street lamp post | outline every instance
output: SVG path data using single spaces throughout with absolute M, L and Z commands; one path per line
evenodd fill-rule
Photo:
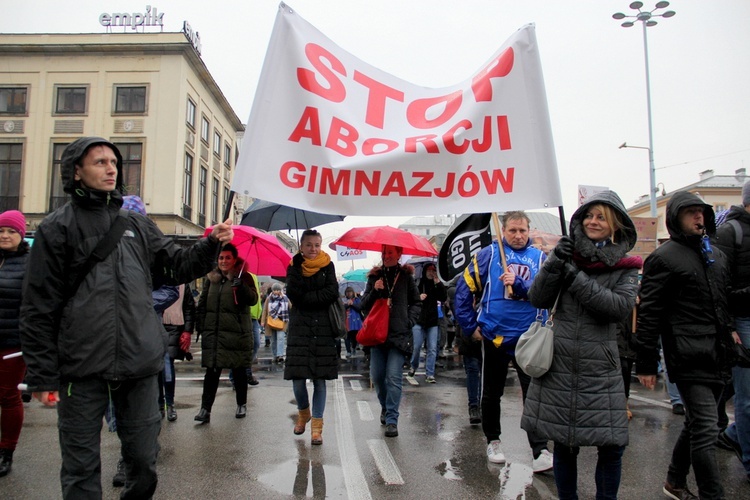
M 661 1 L 657 2 L 654 9 L 650 11 L 642 11 L 643 3 L 639 1 L 634 1 L 629 6 L 630 8 L 638 11 L 637 15 L 626 15 L 622 13 L 615 13 L 612 17 L 617 20 L 629 18 L 642 22 L 645 63 L 646 86 L 649 147 L 644 149 L 648 149 L 649 155 L 650 195 L 650 207 L 651 217 L 656 217 L 656 189 L 652 124 L 649 61 L 648 54 L 647 27 L 655 26 L 658 22 L 652 18 L 657 17 L 668 18 L 674 16 L 675 12 L 670 10 L 659 14 L 654 14 L 657 10 L 665 8 L 669 6 L 669 1 Z M 620 26 L 628 28 L 634 26 L 634 22 L 629 20 L 622 23 Z M 623 143 L 623 147 L 627 147 Z

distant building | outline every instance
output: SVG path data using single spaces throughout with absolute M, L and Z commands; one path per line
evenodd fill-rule
M 664 241 L 669 238 L 665 223 L 666 205 L 675 191 L 688 191 L 697 195 L 704 199 L 706 203 L 711 204 L 716 212 L 727 209 L 732 205 L 740 204 L 742 188 L 746 182 L 750 180 L 745 168 L 738 168 L 733 175 L 715 175 L 713 170 L 707 170 L 700 173 L 698 181 L 657 196 L 657 240 Z M 650 210 L 649 197 L 645 194 L 638 203 L 628 208 L 628 214 L 632 217 L 650 217 Z
M 82 136 L 99 135 L 116 144 L 123 154 L 122 168 L 128 193 L 139 195 L 144 201 L 150 216 L 166 234 L 189 235 L 202 234 L 204 227 L 220 221 L 229 193 L 231 176 L 238 153 L 237 137 L 244 127 L 201 59 L 189 26 L 184 33 L 0 34 L 0 61 L 4 70 L 0 73 L 0 210 L 19 209 L 25 213 L 32 232 L 44 216 L 66 202 L 59 175 L 61 153 L 68 144 Z

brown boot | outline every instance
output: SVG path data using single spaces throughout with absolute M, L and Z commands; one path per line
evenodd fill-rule
M 323 424 L 323 418 L 312 418 L 311 431 L 311 445 L 321 445 L 323 442 L 322 438 Z
M 295 435 L 300 435 L 304 433 L 306 428 L 306 424 L 311 420 L 311 415 L 310 408 L 309 406 L 303 410 L 298 410 L 298 418 L 293 431 Z

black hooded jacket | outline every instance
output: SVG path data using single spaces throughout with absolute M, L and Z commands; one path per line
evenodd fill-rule
M 654 251 L 645 261 L 640 294 L 640 302 L 636 336 L 638 348 L 637 374 L 656 374 L 659 357 L 657 338 L 661 335 L 667 369 L 671 382 L 687 381 L 708 383 L 728 380 L 730 374 L 726 350 L 731 340 L 730 334 L 731 322 L 727 308 L 726 291 L 730 284 L 725 255 L 715 247 L 711 258 L 715 261 L 709 265 L 706 257 L 701 250 L 701 236 L 684 234 L 677 217 L 681 208 L 698 205 L 703 207 L 705 231 L 709 237 L 714 235 L 716 229 L 713 209 L 694 194 L 685 191 L 675 193 L 667 204 L 665 222 L 671 238 Z
M 737 317 L 750 317 L 750 213 L 742 206 L 732 206 L 727 216 L 727 221 L 736 220 L 740 227 L 741 233 L 741 241 L 737 246 L 737 235 L 732 224 L 726 223 L 717 228 L 715 245 L 723 251 L 727 257 L 728 266 L 732 279 L 731 289 L 729 293 L 729 302 L 730 312 Z
M 24 282 L 20 327 L 22 347 L 27 368 L 27 382 L 32 392 L 59 390 L 60 382 L 94 377 L 109 380 L 135 379 L 161 372 L 167 342 L 166 333 L 153 308 L 151 270 L 158 254 L 171 264 L 178 282 L 187 282 L 203 275 L 211 269 L 218 243 L 204 238 L 189 248 L 183 248 L 164 235 L 149 218 L 133 212 L 128 213 L 128 226 L 117 246 L 105 260 L 95 264 L 72 297 L 70 293 L 79 272 L 100 239 L 108 232 L 122 205 L 122 194 L 119 188 L 111 192 L 91 191 L 74 180 L 74 168 L 88 148 L 97 144 L 107 145 L 120 157 L 116 147 L 103 138 L 81 138 L 71 144 L 63 154 L 61 173 L 66 191 L 72 195 L 72 200 L 46 217 L 37 228 Z M 118 167 L 118 187 L 121 173 Z

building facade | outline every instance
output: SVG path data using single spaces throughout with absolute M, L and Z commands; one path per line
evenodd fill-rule
M 67 202 L 60 178 L 60 156 L 65 147 L 80 136 L 102 136 L 117 145 L 123 156 L 122 170 L 128 194 L 140 195 L 151 217 L 165 234 L 202 234 L 204 227 L 218 222 L 222 217 L 238 152 L 237 136 L 245 129 L 201 59 L 187 32 L 174 33 L 32 34 L 0 34 L 0 210 L 17 209 L 25 213 L 32 232 L 45 215 Z
M 745 168 L 735 169 L 734 175 L 715 175 L 714 170 L 707 170 L 700 173 L 698 181 L 679 188 L 669 192 L 663 191 L 661 196 L 657 196 L 657 227 L 656 240 L 663 241 L 669 239 L 665 221 L 666 205 L 675 191 L 688 191 L 700 196 L 707 203 L 713 206 L 715 213 L 728 209 L 733 205 L 741 205 L 741 194 L 744 184 L 750 180 Z M 628 209 L 629 215 L 633 218 L 650 218 L 650 208 L 648 196 L 644 196 L 640 201 Z

